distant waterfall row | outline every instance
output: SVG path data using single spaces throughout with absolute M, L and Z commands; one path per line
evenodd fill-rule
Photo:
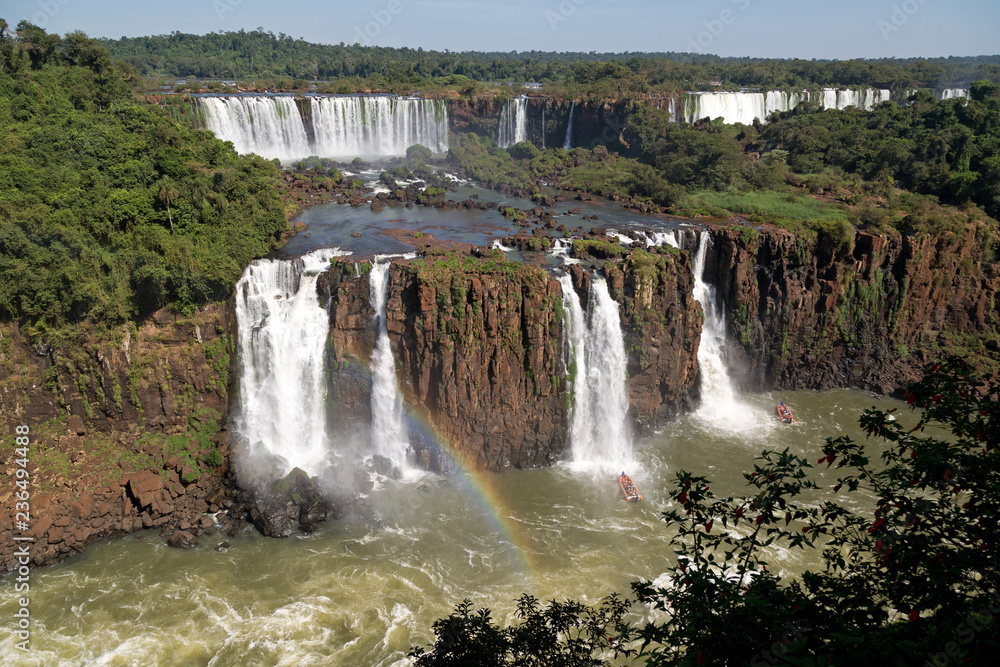
M 311 156 L 346 158 L 361 157 L 365 158 L 403 156 L 409 146 L 420 143 L 434 152 L 448 151 L 448 106 L 444 101 L 382 97 L 309 97 L 306 117 L 301 113 L 295 99 L 285 96 L 199 97 L 207 127 L 223 140 L 231 141 L 240 154 L 254 153 L 266 158 L 288 162 Z
M 813 101 L 826 108 L 841 110 L 851 106 L 870 110 L 880 103 L 890 99 L 891 91 L 884 89 L 837 89 L 829 88 L 813 94 L 807 91 L 798 92 L 770 91 L 766 93 L 738 92 L 705 92 L 689 93 L 685 95 L 682 115 L 677 119 L 692 123 L 705 118 L 713 119 L 722 117 L 726 123 L 751 124 L 756 119 L 764 122 L 771 113 L 790 111 L 804 101 Z

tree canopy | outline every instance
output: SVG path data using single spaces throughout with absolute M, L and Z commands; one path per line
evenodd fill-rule
M 206 133 L 179 126 L 160 109 L 134 101 L 135 70 L 113 60 L 101 45 L 78 32 L 59 38 L 23 21 L 13 33 L 0 23 L 0 183 L 0 318 L 25 318 L 28 333 L 44 334 L 81 321 L 111 327 L 168 305 L 182 308 L 228 295 L 246 263 L 268 251 L 285 226 L 275 165 L 256 157 L 239 157 L 230 146 Z

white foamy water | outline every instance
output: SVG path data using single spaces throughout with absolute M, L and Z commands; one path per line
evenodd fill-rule
M 348 158 L 358 156 L 369 158 L 403 156 L 411 145 L 420 144 L 437 153 L 448 151 L 448 104 L 439 100 L 405 99 L 381 96 L 310 97 L 308 101 L 314 138 L 308 136 L 305 123 L 294 98 L 286 96 L 247 95 L 228 97 L 198 97 L 204 113 L 206 128 L 214 132 L 218 138 L 232 142 L 238 153 L 254 153 L 267 158 L 290 162 L 311 156 Z
M 699 92 L 689 93 L 684 96 L 683 120 L 692 123 L 704 118 L 713 119 L 721 117 L 725 123 L 752 124 L 754 120 L 765 121 L 772 113 L 790 111 L 804 101 L 814 100 L 825 107 L 842 110 L 849 106 L 854 106 L 869 110 L 879 103 L 890 99 L 891 91 L 884 89 L 863 88 L 853 89 L 828 88 L 811 95 L 808 91 L 769 91 L 765 93 L 747 92 Z
M 575 99 L 571 104 L 571 108 L 569 114 L 568 124 L 563 147 L 567 151 L 573 149 L 572 143 L 573 127 L 574 123 Z
M 324 524 L 316 534 L 285 540 L 265 539 L 249 529 L 234 538 L 206 535 L 195 550 L 169 549 L 153 530 L 118 540 L 100 540 L 60 566 L 31 571 L 32 645 L 28 656 L 16 650 L 12 623 L 0 623 L 0 664 L 33 667 L 196 665 L 219 667 L 325 665 L 402 666 L 410 646 L 430 644 L 432 621 L 447 616 L 464 597 L 492 609 L 498 623 L 513 622 L 517 596 L 526 591 L 541 599 L 572 599 L 595 603 L 610 592 L 628 593 L 630 581 L 657 578 L 674 558 L 668 543 L 676 528 L 665 525 L 660 513 L 672 507 L 666 492 L 679 468 L 708 476 L 718 496 L 749 493 L 741 472 L 749 470 L 758 449 L 788 449 L 811 460 L 819 456 L 826 436 L 843 434 L 864 442 L 857 418 L 868 407 L 902 407 L 898 415 L 905 429 L 917 421 L 902 403 L 856 391 L 828 392 L 787 392 L 780 396 L 794 408 L 800 422 L 794 427 L 777 426 L 757 449 L 747 449 L 745 435 L 714 430 L 692 414 L 667 425 L 663 433 L 635 444 L 636 469 L 629 470 L 645 498 L 640 504 L 625 503 L 613 475 L 589 476 L 566 466 L 489 476 L 492 492 L 489 504 L 477 492 L 479 481 L 458 473 L 441 478 L 429 475 L 419 483 L 387 483 L 367 497 L 374 520 L 354 516 Z M 822 567 L 818 553 L 771 547 L 768 571 L 792 574 Z M 11 619 L 19 606 L 12 576 L 0 579 L 0 616 Z M 778 396 L 756 394 L 741 397 L 762 411 L 772 410 Z M 837 482 L 838 471 L 816 467 L 826 490 Z M 861 497 L 853 510 L 870 516 L 874 503 Z M 213 548 L 225 538 L 233 548 L 218 553 Z M 498 529 L 497 516 L 506 521 L 506 530 Z
M 242 154 L 254 153 L 263 157 L 288 162 L 315 154 L 309 143 L 305 128 L 294 99 L 289 97 L 245 96 L 230 97 L 206 97 L 198 98 L 205 117 L 206 128 L 214 133 L 219 139 L 232 142 L 236 151 Z
M 692 268 L 695 280 L 694 297 L 703 307 L 704 319 L 698 354 L 698 362 L 700 375 L 701 403 L 696 415 L 713 428 L 733 432 L 749 433 L 772 428 L 774 420 L 739 399 L 732 384 L 726 363 L 726 329 L 724 308 L 717 300 L 714 286 L 704 280 L 704 274 L 706 255 L 711 243 L 711 236 L 706 230 L 699 235 L 699 243 L 694 255 Z
M 250 462 L 276 459 L 282 462 L 282 473 L 298 466 L 313 476 L 321 473 L 328 452 L 326 417 L 325 347 L 329 326 L 329 316 L 316 291 L 317 276 L 329 267 L 329 258 L 348 254 L 336 249 L 324 249 L 295 260 L 255 260 L 245 271 L 236 288 L 236 309 L 241 368 L 239 408 L 236 412 L 235 430 L 249 440 L 249 450 L 240 454 Z

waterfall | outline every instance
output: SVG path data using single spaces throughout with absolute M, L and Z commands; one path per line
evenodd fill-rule
M 213 131 L 218 138 L 232 142 L 239 153 L 255 153 L 266 158 L 290 162 L 313 155 L 339 158 L 404 156 L 408 147 L 419 143 L 436 153 L 448 151 L 448 123 L 447 104 L 442 101 L 417 99 L 400 99 L 383 96 L 309 97 L 309 108 L 314 137 L 310 140 L 303 118 L 294 99 L 287 96 L 256 96 L 198 97 L 204 111 L 206 128 Z
M 768 116 L 775 112 L 788 112 L 803 102 L 812 99 L 808 91 L 795 92 L 769 91 L 765 93 L 741 92 L 702 92 L 688 93 L 684 99 L 683 120 L 693 123 L 704 118 L 713 119 L 721 116 L 727 124 L 737 123 L 751 124 L 755 119 L 764 122 Z M 890 99 L 891 91 L 884 89 L 843 89 L 827 88 L 818 93 L 816 99 L 826 108 L 842 109 L 852 106 L 870 110 L 880 103 Z
M 398 99 L 387 97 L 353 97 L 332 97 L 310 98 L 311 111 L 315 137 L 314 154 L 322 156 L 361 156 L 365 157 L 404 156 L 411 145 L 420 144 L 437 153 L 446 152 L 449 148 L 447 107 L 442 102 L 418 99 Z
M 372 418 L 372 452 L 386 456 L 402 469 L 406 468 L 409 447 L 406 428 L 403 419 L 403 408 L 396 374 L 395 361 L 386 325 L 386 309 L 388 299 L 390 256 L 379 255 L 375 258 L 370 273 L 370 302 L 375 314 L 377 333 L 376 345 L 371 357 L 373 382 L 371 398 Z
M 572 378 L 573 405 L 570 416 L 569 444 L 575 462 L 616 471 L 632 462 L 632 446 L 628 415 L 629 403 L 626 373 L 627 361 L 619 316 L 619 305 L 610 297 L 604 277 L 594 276 L 591 281 L 588 312 L 584 312 L 569 275 L 564 273 L 559 279 L 562 289 L 566 321 L 564 346 L 565 364 Z
M 290 97 L 240 96 L 236 97 L 198 97 L 204 113 L 206 129 L 211 130 L 219 139 L 232 142 L 236 151 L 242 154 L 254 153 L 268 159 L 291 161 L 312 155 L 305 127 L 294 99 Z
M 825 88 L 820 93 L 819 100 L 822 106 L 828 109 L 835 109 L 842 110 L 852 106 L 867 110 L 873 109 L 877 104 L 889 100 L 891 96 L 891 91 L 884 89 L 873 89 L 869 88 L 855 89 L 845 89 Z
M 515 144 L 525 141 L 527 137 L 527 100 L 524 96 L 506 101 L 501 113 L 498 140 L 498 145 L 502 148 L 507 148 Z
M 329 326 L 329 315 L 316 294 L 317 277 L 329 267 L 329 258 L 346 254 L 336 249 L 314 251 L 296 260 L 256 260 L 247 267 L 236 288 L 236 310 L 241 367 L 240 400 L 235 429 L 249 441 L 249 450 L 242 462 L 252 472 L 278 469 L 283 474 L 297 466 L 312 475 L 320 474 L 326 464 L 328 449 L 326 422 L 325 348 Z
M 642 234 L 646 240 L 647 247 L 652 246 L 657 246 L 668 245 L 680 249 L 680 244 L 675 233 L 676 232 L 651 232 Z
M 697 417 L 713 427 L 730 432 L 748 431 L 755 426 L 769 427 L 770 420 L 762 420 L 752 408 L 738 400 L 730 379 L 725 361 L 726 341 L 725 311 L 717 302 L 715 288 L 703 279 L 707 252 L 712 240 L 706 229 L 700 235 L 692 266 L 695 282 L 693 296 L 701 304 L 704 314 L 704 319 L 697 358 L 700 372 L 701 394 L 701 405 L 696 413 Z
M 725 312 L 717 302 L 715 288 L 704 280 L 705 260 L 712 239 L 707 231 L 702 231 L 692 259 L 692 269 L 695 283 L 692 296 L 703 306 L 704 318 L 698 353 L 702 403 L 696 414 L 698 418 L 712 427 L 732 432 L 740 431 L 750 435 L 753 429 L 769 430 L 773 422 L 751 407 L 739 401 L 730 379 L 725 361 L 726 337 Z M 669 245 L 681 249 L 683 238 L 676 232 L 646 232 L 647 245 Z
M 568 151 L 572 149 L 572 139 L 575 105 L 575 100 L 571 103 L 571 108 L 569 114 L 568 124 L 563 148 Z
M 947 89 L 943 89 L 938 96 L 940 101 L 958 98 L 964 98 L 968 99 L 970 91 L 968 89 L 954 88 Z
M 692 123 L 703 118 L 714 119 L 721 116 L 727 124 L 735 123 L 752 124 L 754 119 L 762 120 L 766 118 L 765 107 L 765 96 L 761 93 L 741 93 L 706 92 L 689 94 L 686 100 L 685 111 L 686 121 Z

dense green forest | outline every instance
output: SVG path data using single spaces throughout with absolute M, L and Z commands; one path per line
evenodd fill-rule
M 60 38 L 22 21 L 14 32 L 0 19 L 0 231 L 0 318 L 24 318 L 28 335 L 56 336 L 70 324 L 112 327 L 166 305 L 183 308 L 228 295 L 246 263 L 267 252 L 286 225 L 277 186 L 278 172 L 274 165 L 257 157 L 240 157 L 210 134 L 178 126 L 161 109 L 136 102 L 134 87 L 139 78 L 132 66 L 113 60 L 104 47 L 79 32 Z
M 144 76 L 191 77 L 248 81 L 261 79 L 316 80 L 356 79 L 358 89 L 391 89 L 402 85 L 417 87 L 432 85 L 440 78 L 461 77 L 479 82 L 528 81 L 562 82 L 577 92 L 645 94 L 654 91 L 698 90 L 715 80 L 727 87 L 797 88 L 827 86 L 873 86 L 883 88 L 940 87 L 978 80 L 1000 81 L 1000 56 L 928 59 L 824 61 L 723 58 L 686 53 L 628 53 L 622 54 L 526 52 L 520 53 L 426 51 L 421 49 L 316 44 L 259 29 L 253 31 L 219 32 L 199 36 L 183 33 L 102 41 L 114 56 L 134 66 Z M 603 88 L 594 84 L 614 79 L 616 85 Z
M 797 231 L 830 233 L 845 238 L 853 227 L 910 234 L 920 232 L 939 234 L 970 221 L 982 221 L 995 230 L 1000 202 L 1000 86 L 986 82 L 973 83 L 971 100 L 940 100 L 920 92 L 908 106 L 885 102 L 870 112 L 861 109 L 823 110 L 811 102 L 752 126 L 705 122 L 692 125 L 675 122 L 670 113 L 640 102 L 624 104 L 622 114 L 627 120 L 619 136 L 606 147 L 540 150 L 528 141 L 502 150 L 489 136 L 461 135 L 452 138 L 450 156 L 465 175 L 486 184 L 528 194 L 540 191 L 542 181 L 599 195 L 626 197 L 662 206 L 677 214 L 728 217 L 733 213 L 744 214 L 754 221 L 775 223 Z
M 863 223 L 868 226 L 920 227 L 911 216 L 891 215 L 889 209 L 899 206 L 898 188 L 920 193 L 957 206 L 979 205 L 995 218 L 1000 216 L 1000 85 L 980 81 L 972 86 L 972 99 L 939 101 L 929 94 L 919 92 L 908 106 L 885 102 L 870 112 L 855 108 L 839 111 L 822 109 L 808 102 L 789 112 L 772 117 L 770 124 L 747 126 L 702 125 L 697 128 L 675 124 L 665 112 L 638 104 L 623 133 L 630 154 L 656 167 L 665 181 L 692 189 L 729 190 L 779 190 L 789 183 L 809 186 L 813 191 L 830 190 L 848 174 L 868 184 L 868 191 L 880 197 L 889 208 L 870 213 Z

